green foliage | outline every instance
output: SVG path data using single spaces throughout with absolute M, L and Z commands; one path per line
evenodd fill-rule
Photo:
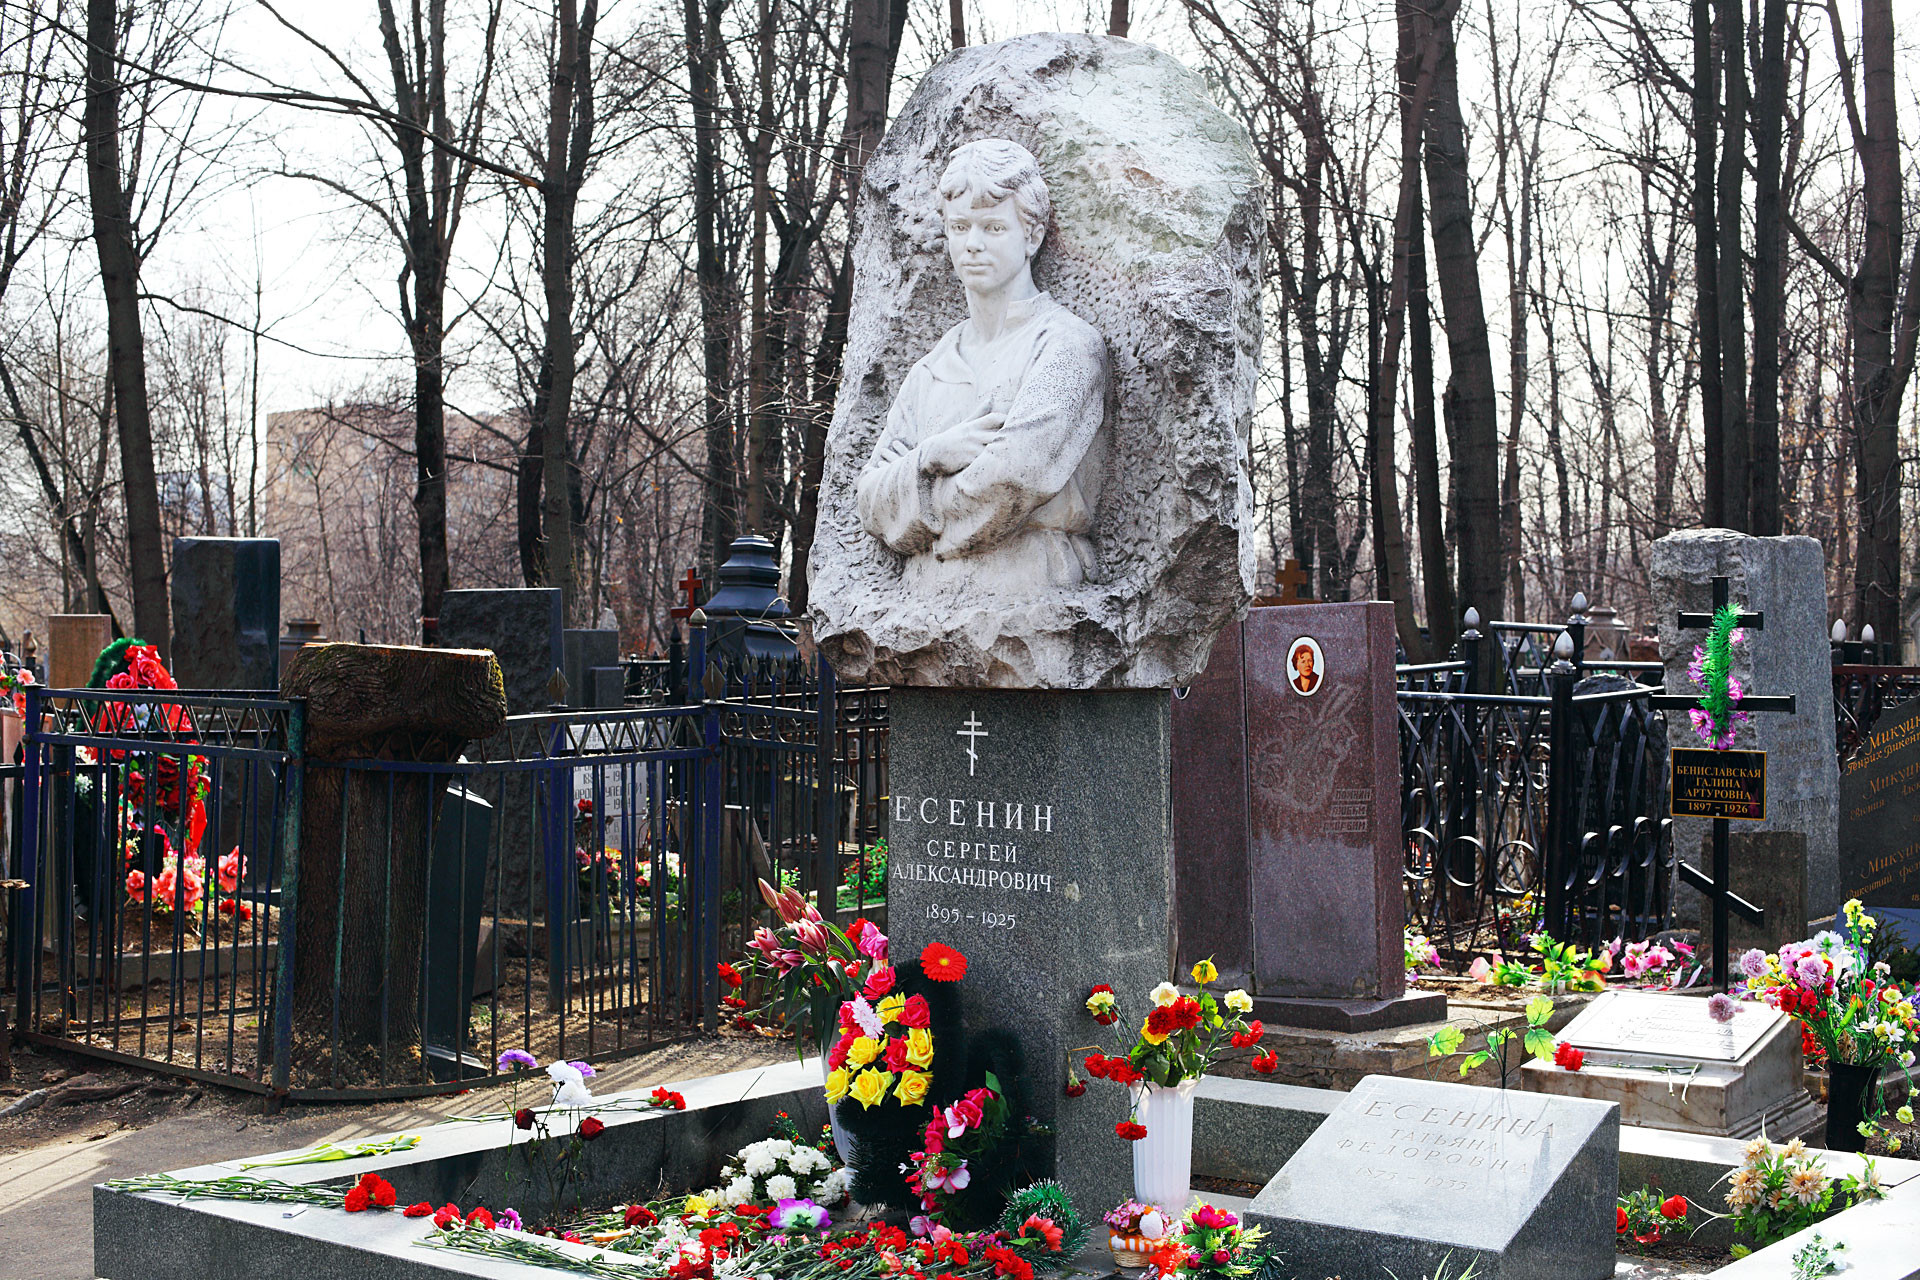
M 1535 996 L 1525 1007 L 1526 1023 L 1525 1029 L 1495 1028 L 1485 1032 L 1485 1047 L 1468 1054 L 1459 1064 L 1459 1074 L 1463 1078 L 1482 1065 L 1497 1059 L 1503 1088 L 1507 1087 L 1510 1066 L 1507 1051 L 1508 1043 L 1518 1037 L 1527 1053 L 1541 1060 L 1552 1061 L 1557 1043 L 1546 1027 L 1554 1012 L 1553 1000 L 1544 996 Z M 1444 1059 L 1462 1052 L 1467 1034 L 1457 1025 L 1448 1024 L 1427 1039 L 1429 1058 Z
M 1709 716 L 1716 736 L 1725 734 L 1730 725 L 1734 709 L 1730 680 L 1732 661 L 1732 636 L 1738 626 L 1739 610 L 1729 603 L 1716 610 L 1703 649 L 1700 684 L 1702 693 L 1697 705 Z
M 1013 1192 L 999 1221 L 1000 1228 L 1011 1236 L 1017 1233 L 1028 1217 L 1035 1214 L 1049 1219 L 1062 1230 L 1062 1257 L 1075 1257 L 1086 1244 L 1090 1233 L 1087 1225 L 1075 1209 L 1067 1192 L 1057 1181 L 1045 1179 Z

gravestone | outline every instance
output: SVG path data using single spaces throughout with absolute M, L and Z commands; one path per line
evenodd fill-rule
M 549 684 L 555 670 L 564 670 L 562 594 L 557 588 L 453 589 L 444 594 L 439 617 L 438 641 L 442 647 L 491 649 L 502 669 L 510 716 L 545 712 L 550 705 Z
M 626 683 L 626 670 L 621 665 L 591 667 L 587 672 L 587 689 L 588 699 L 585 705 L 593 709 L 610 710 L 619 709 L 624 706 Z
M 1809 937 L 1806 895 L 1806 845 L 1804 833 L 1787 831 L 1751 831 L 1735 828 L 1729 834 L 1729 858 L 1731 882 L 1740 896 L 1764 910 L 1763 924 L 1756 926 L 1734 914 L 1729 921 L 1729 954 L 1736 957 L 1751 947 L 1773 952 L 1785 943 Z M 1711 954 L 1713 943 L 1713 913 L 1704 911 L 1701 922 L 1700 957 Z M 1703 838 L 1698 865 L 1711 866 L 1711 834 Z
M 1602 1280 L 1613 1275 L 1620 1119 L 1618 1106 L 1588 1100 L 1385 1076 L 1364 1077 L 1253 1200 L 1246 1217 L 1269 1230 L 1268 1244 L 1284 1261 L 1286 1274 L 1301 1276 L 1403 1276 L 1458 1275 L 1471 1264 L 1484 1280 Z
M 594 701 L 589 672 L 593 669 L 615 666 L 619 657 L 619 636 L 617 630 L 589 629 L 565 629 L 563 633 L 563 670 L 567 683 L 567 705 L 576 708 L 590 708 L 600 705 Z
M 1818 1115 L 1818 1108 L 1802 1086 L 1799 1024 L 1760 1002 L 1737 1002 L 1733 1019 L 1721 1024 L 1709 1016 L 1706 1000 L 1695 996 L 1615 989 L 1601 994 L 1558 1034 L 1561 1041 L 1582 1049 L 1586 1056 L 1580 1071 L 1568 1071 L 1550 1062 L 1528 1061 L 1521 1072 L 1527 1089 L 1619 1104 L 1622 1123 L 1745 1139 L 1763 1131 L 1783 1139 L 1802 1132 Z
M 174 539 L 170 584 L 172 623 L 170 669 L 181 688 L 192 690 L 277 690 L 279 686 L 280 601 L 280 544 L 277 539 L 184 537 Z
M 113 639 L 111 617 L 103 614 L 56 614 L 49 617 L 49 654 L 47 684 L 54 688 L 85 688 L 100 653 Z
M 1022 1041 L 1033 1114 L 1055 1127 L 1056 1175 L 1083 1211 L 1124 1200 L 1131 1188 L 1130 1151 L 1112 1128 L 1128 1114 L 1123 1090 L 1098 1086 L 1070 1101 L 1061 1094 L 1069 1051 L 1105 1038 L 1083 1008 L 1088 991 L 1104 981 L 1142 1014 L 1147 991 L 1168 977 L 1171 938 L 1168 695 L 1163 691 L 970 691 L 898 688 L 891 691 L 888 921 L 896 959 L 916 958 L 928 942 L 946 942 L 969 958 L 963 994 L 968 1025 L 1006 1027 Z
M 490 1074 L 490 1064 L 469 1055 L 471 1001 L 478 988 L 491 989 L 492 975 L 478 973 L 480 938 L 494 809 L 480 794 L 450 785 L 436 822 L 428 868 L 424 952 L 424 1042 L 430 1070 L 436 1079 Z
M 1907 912 L 1920 910 L 1920 702 L 1911 702 L 1883 713 L 1857 754 L 1848 761 L 1841 775 L 1839 868 L 1841 901 L 1857 897 L 1869 908 Z M 1908 945 L 1920 945 L 1920 934 L 1908 934 Z
M 1442 993 L 1406 991 L 1403 947 L 1403 853 L 1399 807 L 1399 727 L 1394 678 L 1394 620 L 1390 603 L 1370 602 L 1253 609 L 1238 627 L 1236 641 L 1219 645 L 1205 675 L 1174 704 L 1177 739 L 1199 749 L 1174 756 L 1175 872 L 1181 914 L 1178 953 L 1182 967 L 1212 954 L 1231 979 L 1246 971 L 1258 1016 L 1269 1022 L 1344 1031 L 1368 1030 L 1445 1017 Z
M 1811 919 L 1834 913 L 1840 904 L 1837 843 L 1839 778 L 1834 745 L 1831 664 L 1823 551 L 1810 537 L 1757 538 L 1722 529 L 1694 529 L 1674 533 L 1655 541 L 1650 552 L 1651 610 L 1658 622 L 1666 688 L 1677 692 L 1694 690 L 1687 669 L 1705 632 L 1678 629 L 1678 613 L 1710 611 L 1714 576 L 1728 576 L 1731 597 L 1746 610 L 1764 614 L 1765 628 L 1734 648 L 1733 674 L 1748 689 L 1798 699 L 1794 715 L 1757 714 L 1736 732 L 1734 749 L 1767 751 L 1768 794 L 1766 819 L 1741 829 L 1801 832 L 1807 838 L 1807 912 Z M 1711 824 L 1704 818 L 1675 818 L 1674 849 L 1697 850 Z M 1669 747 L 1701 747 L 1683 712 L 1668 713 Z M 1699 894 L 1676 893 L 1676 916 L 1690 925 L 1706 914 Z M 1730 888 L 1745 897 L 1749 892 L 1736 873 Z

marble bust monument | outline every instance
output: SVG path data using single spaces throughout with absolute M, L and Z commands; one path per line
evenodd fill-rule
M 1035 286 L 1031 266 L 1045 236 L 1052 205 L 1036 157 L 1011 140 L 983 138 L 954 149 L 937 186 L 947 254 L 966 295 L 967 318 L 952 326 L 912 367 L 888 411 L 886 424 L 854 487 L 861 527 L 904 560 L 902 587 L 922 591 L 965 589 L 1010 593 L 1077 586 L 1098 575 L 1093 533 L 1105 455 L 1106 344 L 1098 331 Z

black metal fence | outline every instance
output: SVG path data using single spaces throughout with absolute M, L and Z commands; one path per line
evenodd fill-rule
M 677 690 L 663 671 L 625 709 L 518 716 L 450 762 L 391 759 L 318 760 L 304 749 L 305 705 L 298 700 L 171 692 L 32 690 L 21 771 L 17 873 L 27 888 L 12 895 L 8 932 L 14 1010 L 22 1032 L 39 1042 L 292 1098 L 392 1096 L 441 1091 L 495 1075 L 500 1052 L 520 1048 L 543 1060 L 623 1057 L 714 1026 L 723 1009 L 717 962 L 738 956 L 759 917 L 755 878 L 796 885 L 846 914 L 884 910 L 885 690 L 838 690 L 825 664 L 729 669 L 707 659 L 704 631 L 695 627 Z
M 1523 949 L 1527 935 L 1541 926 L 1557 938 L 1597 943 L 1619 936 L 1641 939 L 1670 924 L 1674 858 L 1668 812 L 1665 719 L 1647 700 L 1658 689 L 1634 678 L 1658 673 L 1659 663 L 1584 662 L 1585 619 L 1577 614 L 1561 625 L 1493 621 L 1484 634 L 1470 611 L 1467 629 L 1450 661 L 1398 667 L 1408 922 L 1456 960 L 1492 948 Z

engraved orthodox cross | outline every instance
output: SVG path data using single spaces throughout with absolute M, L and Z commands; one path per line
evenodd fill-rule
M 974 776 L 977 759 L 977 738 L 991 736 L 981 725 L 976 713 L 970 710 L 968 719 L 963 723 L 963 727 L 956 731 L 956 735 L 968 738 L 966 752 L 969 763 L 969 776 Z
M 1710 877 L 1686 861 L 1676 859 L 1679 878 L 1708 897 L 1711 904 L 1713 928 L 1712 980 L 1715 990 L 1726 991 L 1728 983 L 1729 912 L 1758 928 L 1763 923 L 1765 911 L 1733 893 L 1730 883 L 1729 854 L 1729 816 L 1712 817 L 1712 872 Z M 1730 603 L 1729 579 L 1723 575 L 1712 578 L 1712 613 L 1679 612 L 1677 622 L 1681 630 L 1711 627 L 1714 614 Z M 1738 704 L 1739 711 L 1796 713 L 1795 695 L 1744 695 Z M 1688 711 L 1699 703 L 1696 694 L 1661 693 L 1649 699 L 1655 710 Z M 1763 612 L 1743 612 L 1738 615 L 1738 626 L 1756 631 L 1765 629 Z M 1762 815 L 1764 811 L 1764 793 L 1762 789 Z

